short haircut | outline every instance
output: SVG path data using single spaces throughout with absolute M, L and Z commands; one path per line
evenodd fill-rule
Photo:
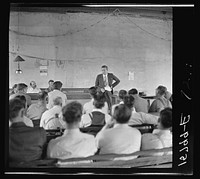
M 129 108 L 131 109 L 134 105 L 134 97 L 131 95 L 126 95 L 125 97 L 124 95 L 124 100 L 123 100 L 125 105 Z
M 94 97 L 97 93 L 97 87 L 93 86 L 89 88 L 89 92 L 92 97 Z
M 20 110 L 23 109 L 24 109 L 24 103 L 18 98 L 14 98 L 10 100 L 9 101 L 9 118 L 12 122 L 12 119 L 18 116 Z
M 164 86 L 161 85 L 157 87 L 158 93 L 158 94 L 162 95 L 166 94 L 167 88 Z
M 53 80 L 49 80 L 48 83 L 53 82 L 55 82 Z
M 158 123 L 159 121 L 162 125 L 164 129 L 166 129 L 172 127 L 172 109 L 168 107 L 166 108 L 162 110 L 161 109 L 159 120 L 158 118 Z
M 36 85 L 36 82 L 34 81 L 31 81 L 30 84 L 30 86 L 32 82 L 34 82 Z
M 62 106 L 62 98 L 58 96 L 58 98 L 57 96 L 54 100 L 53 98 L 53 103 L 54 105 L 58 105 Z
M 82 112 L 83 108 L 81 104 L 82 103 L 76 102 L 78 101 L 75 101 L 71 102 L 66 105 L 62 108 L 63 120 L 66 121 L 67 124 L 70 124 L 78 122 L 81 120 Z
M 53 84 L 53 88 L 59 90 L 61 89 L 62 85 L 63 85 L 61 81 L 55 81 Z
M 28 87 L 25 83 L 19 83 L 17 86 L 17 91 L 21 91 L 25 89 L 25 88 L 29 88 Z
M 106 65 L 102 65 L 101 69 L 102 68 L 106 68 L 108 71 L 108 66 Z
M 38 99 L 41 100 L 45 100 L 45 99 L 48 95 L 49 94 L 45 91 L 41 91 L 43 92 L 39 92 L 39 94 Z
M 128 93 L 129 95 L 133 95 L 138 94 L 138 93 L 137 89 L 133 88 L 129 90 Z
M 125 90 L 120 90 L 118 95 L 120 99 L 124 100 L 123 99 L 125 98 L 123 97 L 127 95 L 127 91 Z
M 95 95 L 94 98 L 94 103 L 93 103 L 96 108 L 100 109 L 104 107 L 105 103 L 105 98 L 104 94 L 100 93 L 99 93 Z
M 23 95 L 18 95 L 13 98 L 15 99 L 19 99 L 23 104 L 25 109 L 27 105 L 26 104 L 26 97 Z
M 13 91 L 15 88 L 17 88 L 18 85 L 16 84 L 14 84 L 12 88 Z
M 124 124 L 122 123 L 127 123 L 129 120 L 131 116 L 132 112 L 132 110 L 125 105 L 123 104 L 119 104 L 121 105 L 116 106 L 114 111 L 113 118 L 119 123 Z

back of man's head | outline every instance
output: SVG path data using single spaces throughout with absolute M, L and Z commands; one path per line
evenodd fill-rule
M 57 97 L 54 99 L 53 100 L 54 107 L 55 105 L 62 106 L 62 98 L 61 97 Z
M 97 93 L 97 87 L 93 86 L 89 88 L 89 92 L 92 97 L 94 98 L 94 97 Z
M 117 122 L 118 123 L 123 124 L 128 122 L 131 116 L 132 112 L 132 110 L 125 105 L 123 104 L 119 104 L 121 105 L 116 106 L 114 112 L 113 117 Z
M 63 120 L 66 121 L 67 124 L 71 124 L 80 122 L 82 114 L 82 110 L 83 110 L 81 103 L 80 103 L 76 101 L 69 103 L 62 108 Z
M 13 98 L 18 99 L 23 103 L 25 110 L 27 108 L 27 104 L 26 97 L 23 95 L 18 95 Z
M 125 105 L 129 108 L 131 109 L 134 105 L 134 97 L 131 95 L 127 95 L 123 98 L 125 99 L 123 100 Z
M 122 98 L 122 101 L 127 94 L 127 91 L 125 90 L 120 90 L 118 95 L 121 100 Z
M 24 109 L 24 103 L 18 98 L 14 98 L 10 100 L 9 101 L 9 118 L 12 123 L 13 121 L 13 119 L 17 117 L 19 115 L 19 111 L 22 109 Z
M 133 95 L 138 94 L 138 93 L 137 89 L 133 88 L 129 90 L 128 93 L 129 95 Z
M 166 94 L 167 88 L 164 86 L 161 85 L 156 88 L 158 89 L 156 89 L 158 94 L 161 95 L 161 96 Z
M 105 99 L 104 94 L 100 93 L 97 93 L 94 97 L 94 102 L 93 103 L 95 107 L 95 108 L 100 109 L 102 109 L 104 107 L 105 103 Z
M 53 89 L 55 89 L 60 90 L 62 87 L 62 82 L 60 81 L 55 81 L 53 84 Z
M 18 84 L 17 85 L 17 92 L 25 92 L 25 89 L 29 87 L 24 83 L 20 83 Z
M 172 127 L 172 109 L 167 107 L 168 108 L 163 109 L 160 113 L 160 116 L 158 121 L 160 122 L 163 128 L 163 129 L 167 129 L 171 127 Z
M 41 101 L 45 100 L 48 95 L 49 94 L 45 91 L 41 91 L 43 92 L 39 92 L 38 99 Z

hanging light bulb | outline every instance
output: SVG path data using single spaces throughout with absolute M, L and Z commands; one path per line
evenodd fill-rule
M 14 61 L 14 62 L 18 62 L 18 69 L 14 72 L 17 74 L 22 74 L 23 73 L 21 69 L 20 68 L 20 62 L 25 61 L 22 57 L 18 56 L 17 56 Z

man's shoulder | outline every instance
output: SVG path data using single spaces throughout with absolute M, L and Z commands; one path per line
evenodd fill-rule
M 98 78 L 102 76 L 102 74 L 98 74 L 97 77 Z
M 82 137 L 89 140 L 94 140 L 96 138 L 91 134 L 89 134 L 81 132 Z

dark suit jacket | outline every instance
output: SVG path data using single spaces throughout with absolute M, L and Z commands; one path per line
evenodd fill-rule
M 26 124 L 22 122 L 18 122 L 12 124 L 9 129 L 9 162 L 10 162 L 31 161 L 39 159 L 41 159 L 42 153 L 43 155 L 44 148 L 46 144 L 46 132 L 43 128 L 39 127 L 31 127 L 24 125 Z
M 108 85 L 113 88 L 120 83 L 120 81 L 114 74 L 110 73 L 108 73 Z M 96 79 L 95 84 L 96 87 L 100 88 L 104 88 L 105 87 L 104 84 L 103 74 L 99 74 Z M 112 82 L 115 81 L 114 83 Z

